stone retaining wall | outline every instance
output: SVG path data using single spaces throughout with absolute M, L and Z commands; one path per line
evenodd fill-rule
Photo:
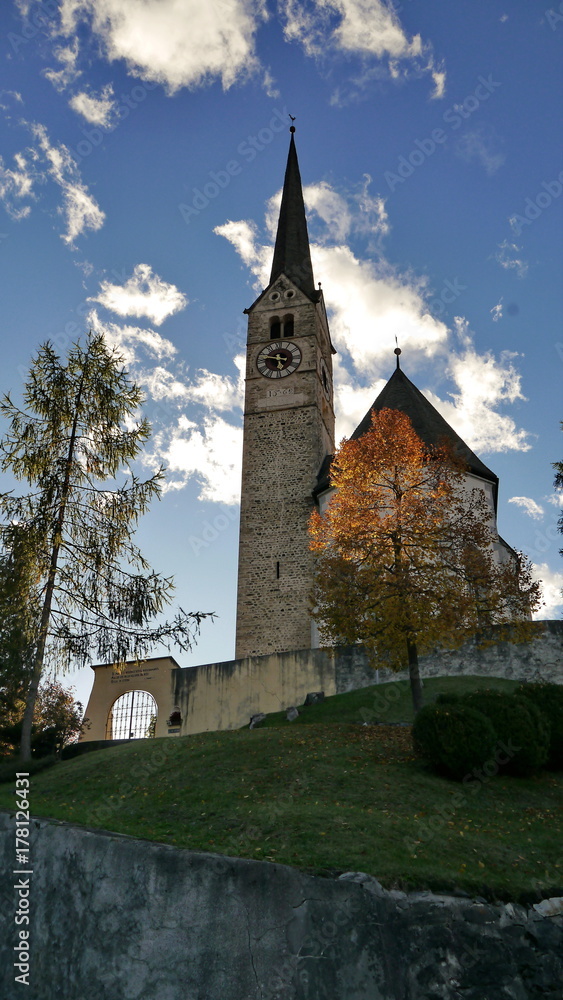
M 15 825 L 13 816 L 0 812 L 0 853 L 2 864 L 0 935 L 0 994 L 4 1000 L 214 1000 L 486 1000 L 560 1000 L 563 977 L 563 919 L 560 900 L 528 909 L 512 904 L 494 906 L 465 898 L 384 891 L 375 879 L 357 872 L 333 880 L 310 877 L 285 866 L 194 852 L 42 819 L 32 820 L 29 946 L 29 985 L 15 983 L 14 956 L 18 930 L 14 922 L 18 876 L 14 876 Z

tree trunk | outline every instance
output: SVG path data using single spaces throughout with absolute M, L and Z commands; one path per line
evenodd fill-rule
M 46 585 L 39 635 L 34 661 L 32 676 L 26 699 L 26 705 L 22 723 L 22 730 L 19 755 L 21 762 L 31 761 L 31 737 L 33 718 L 37 696 L 43 670 L 49 625 L 56 580 L 59 554 L 65 520 L 66 508 L 70 487 L 70 477 L 76 440 L 81 398 L 84 381 L 84 372 L 81 377 L 75 404 L 75 412 L 70 437 L 65 472 L 56 524 L 53 535 L 54 541 L 51 553 L 49 572 Z
M 409 669 L 409 675 L 414 712 L 415 716 L 422 706 L 423 700 L 422 686 L 419 669 L 417 647 L 415 642 L 407 638 L 407 645 Z

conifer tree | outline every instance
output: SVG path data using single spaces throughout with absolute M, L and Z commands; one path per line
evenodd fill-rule
M 30 758 L 30 737 L 37 692 L 48 661 L 60 668 L 88 663 L 92 655 L 103 661 L 122 664 L 129 659 L 143 659 L 155 644 L 174 642 L 182 649 L 190 649 L 205 613 L 177 611 L 171 622 L 157 619 L 172 598 L 173 581 L 154 572 L 132 540 L 138 519 L 161 493 L 163 469 L 141 482 L 130 467 L 151 434 L 148 422 L 138 415 L 144 398 L 123 367 L 123 359 L 107 346 L 102 335 L 90 335 L 84 347 L 78 342 L 72 346 L 65 361 L 58 357 L 50 341 L 41 346 L 33 361 L 25 387 L 23 410 L 7 395 L 0 404 L 0 411 L 9 422 L 9 430 L 0 443 L 1 468 L 30 489 L 21 496 L 14 491 L 0 495 L 0 541 L 6 558 L 16 567 L 15 577 L 20 594 L 27 594 L 31 611 L 22 640 L 21 656 L 30 664 L 21 745 L 22 760 Z
M 317 557 L 313 615 L 317 619 L 322 638 L 333 644 L 364 644 L 372 663 L 396 670 L 408 668 L 415 712 L 422 706 L 422 693 L 417 655 L 440 647 L 455 648 L 469 636 L 495 624 L 511 624 L 504 637 L 515 639 L 529 636 L 529 615 L 538 603 L 539 585 L 532 582 L 528 561 L 521 555 L 498 566 L 492 548 L 498 540 L 493 530 L 492 513 L 481 489 L 469 490 L 464 469 L 447 444 L 430 450 L 416 434 L 406 414 L 385 408 L 372 414 L 372 428 L 358 439 L 342 442 L 331 467 L 331 484 L 337 489 L 323 515 L 314 511 L 310 524 L 311 546 Z

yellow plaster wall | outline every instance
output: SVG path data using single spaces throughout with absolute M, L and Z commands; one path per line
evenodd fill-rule
M 249 724 L 251 716 L 263 712 L 267 714 L 303 704 L 308 692 L 323 691 L 327 697 L 336 693 L 334 655 L 331 650 L 304 650 L 249 657 L 237 660 L 182 669 L 175 672 L 175 688 L 174 699 L 182 714 L 182 736 L 194 733 L 238 728 Z
M 102 740 L 106 739 L 106 725 L 109 712 L 115 700 L 124 693 L 134 690 L 148 691 L 155 699 L 158 707 L 156 729 L 156 737 L 169 736 L 167 721 L 174 708 L 173 697 L 173 671 L 179 667 L 173 657 L 166 657 L 149 659 L 140 664 L 128 663 L 120 673 L 111 665 L 97 665 L 92 668 L 95 673 L 95 680 L 85 713 L 90 725 L 82 737 L 82 741 Z

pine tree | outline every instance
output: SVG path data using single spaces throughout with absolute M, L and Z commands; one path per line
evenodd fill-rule
M 60 359 L 49 341 L 41 346 L 32 364 L 24 391 L 25 409 L 18 408 L 7 395 L 0 404 L 0 411 L 9 421 L 9 431 L 0 443 L 2 469 L 31 488 L 21 497 L 12 492 L 0 495 L 0 541 L 5 554 L 16 564 L 19 583 L 26 582 L 31 606 L 38 610 L 25 658 L 31 663 L 20 752 L 23 760 L 30 758 L 30 736 L 37 691 L 47 663 L 55 662 L 58 668 L 86 664 L 94 652 L 98 659 L 118 664 L 145 657 L 154 644 L 174 642 L 182 649 L 190 649 L 205 613 L 177 611 L 172 621 L 155 621 L 172 598 L 173 581 L 154 572 L 132 540 L 138 519 L 161 493 L 163 469 L 141 482 L 130 467 L 151 434 L 148 422 L 138 415 L 144 398 L 139 388 L 131 382 L 119 354 L 108 348 L 102 335 L 90 335 L 84 347 L 78 342 L 71 347 L 65 362 Z M 17 551 L 13 548 L 14 532 L 17 536 Z
M 538 584 L 532 583 L 529 564 L 522 555 L 499 566 L 493 556 L 494 533 L 491 512 L 482 489 L 468 490 L 465 471 L 447 444 L 430 450 L 416 434 L 406 414 L 386 409 L 372 413 L 372 428 L 358 439 L 342 442 L 331 467 L 331 484 L 337 488 L 324 515 L 314 512 L 310 522 L 311 547 L 317 555 L 314 610 L 322 638 L 332 643 L 363 644 L 372 662 L 398 670 L 408 667 L 415 711 L 421 707 L 422 697 L 418 655 L 435 648 L 456 648 L 470 635 L 495 624 L 511 624 L 505 638 L 525 638 L 529 633 L 529 615 L 538 602 Z

